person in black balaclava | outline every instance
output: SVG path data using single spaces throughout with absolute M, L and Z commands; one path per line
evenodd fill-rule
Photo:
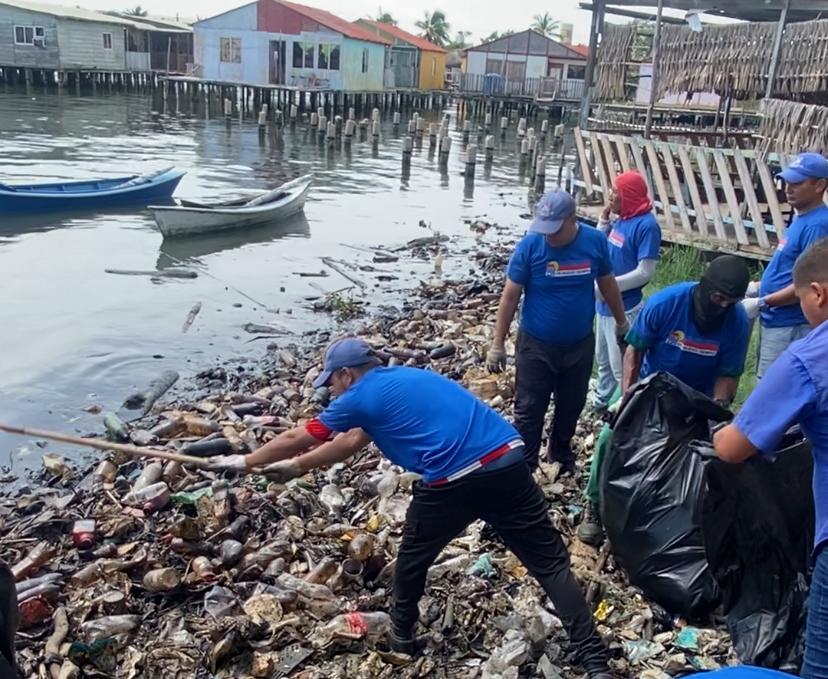
M 740 302 L 745 296 L 749 282 L 749 272 L 745 262 L 736 256 L 724 255 L 712 261 L 698 283 L 688 282 L 676 284 L 660 291 L 649 299 L 627 336 L 628 349 L 624 361 L 623 390 L 628 390 L 638 379 L 659 371 L 668 372 L 695 389 L 728 406 L 732 402 L 744 367 L 750 331 L 748 318 Z

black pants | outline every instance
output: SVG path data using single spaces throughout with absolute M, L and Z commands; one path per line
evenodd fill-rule
M 5 679 L 15 679 L 19 676 L 15 668 L 15 636 L 18 625 L 18 611 L 15 581 L 10 568 L 0 559 L 0 678 Z
M 567 465 L 573 464 L 575 458 L 571 448 L 571 441 L 586 401 L 593 362 L 595 339 L 592 333 L 578 343 L 567 345 L 543 343 L 524 332 L 519 332 L 516 350 L 516 390 L 514 412 L 514 423 L 525 444 L 525 455 L 531 470 L 537 468 L 544 421 L 551 397 L 554 393 L 555 413 L 548 440 L 548 459 Z
M 508 547 L 540 583 L 554 604 L 558 616 L 563 622 L 579 660 L 589 672 L 606 669 L 606 649 L 596 631 L 582 591 L 571 573 L 569 556 L 559 534 L 553 526 L 547 512 L 546 501 L 526 465 L 519 463 L 494 471 L 482 470 L 442 486 L 432 488 L 416 484 L 396 564 L 392 616 L 395 634 L 406 639 L 411 636 L 419 616 L 418 603 L 423 593 L 427 571 L 443 548 L 476 519 L 482 519 L 495 529 Z

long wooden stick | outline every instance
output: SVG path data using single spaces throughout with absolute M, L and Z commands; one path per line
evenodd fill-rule
M 200 467 L 210 467 L 208 459 L 128 444 L 123 444 L 91 438 L 83 438 L 50 431 L 0 424 L 0 431 L 18 435 L 47 439 L 80 446 L 89 447 L 101 450 L 121 452 L 134 457 L 156 458 L 175 461 Z

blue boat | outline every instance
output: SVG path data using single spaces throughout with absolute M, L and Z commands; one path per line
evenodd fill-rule
M 109 179 L 26 185 L 11 185 L 0 183 L 0 215 L 76 210 L 94 211 L 104 207 L 131 205 L 143 206 L 160 201 L 169 200 L 185 172 L 171 167 L 148 174 Z

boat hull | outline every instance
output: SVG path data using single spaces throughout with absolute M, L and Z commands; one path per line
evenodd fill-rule
M 169 169 L 142 181 L 141 177 L 135 176 L 96 181 L 87 181 L 15 186 L 0 185 L 0 214 L 28 214 L 82 210 L 93 211 L 108 207 L 127 206 L 145 206 L 152 202 L 170 200 L 185 171 Z
M 189 207 L 175 206 L 148 206 L 161 232 L 167 238 L 182 237 L 220 231 L 242 229 L 283 220 L 302 211 L 312 180 L 304 177 L 279 187 L 288 193 L 287 197 L 274 202 L 252 207 L 224 208 Z

